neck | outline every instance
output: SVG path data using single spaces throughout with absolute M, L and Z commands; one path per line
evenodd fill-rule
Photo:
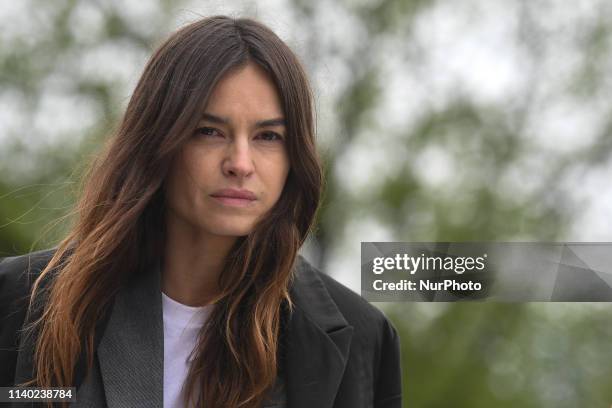
M 210 303 L 219 293 L 218 280 L 226 257 L 237 238 L 232 236 L 223 236 L 211 235 L 169 213 L 166 231 L 166 241 L 162 269 L 162 289 L 167 296 L 183 304 L 191 306 L 202 306 Z

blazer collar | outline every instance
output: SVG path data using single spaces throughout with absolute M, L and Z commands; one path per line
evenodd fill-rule
M 288 407 L 303 408 L 315 406 L 323 408 L 332 407 L 347 363 L 353 331 L 353 327 L 348 324 L 329 294 L 323 282 L 314 269 L 299 255 L 296 264 L 294 280 L 291 290 L 291 296 L 294 303 L 294 309 L 288 324 L 287 338 L 286 373 Z
M 161 301 L 160 269 L 156 268 L 154 273 L 140 275 L 119 291 L 115 297 L 110 312 L 101 316 L 97 325 L 94 343 L 99 360 L 101 374 L 108 407 L 139 406 L 163 406 L 163 321 Z M 16 366 L 15 383 L 27 382 L 35 376 L 33 357 L 37 332 L 22 337 Z M 83 349 L 75 368 L 75 385 L 78 389 L 83 383 L 86 371 L 86 357 Z M 33 313 L 28 313 L 25 325 L 29 325 L 41 316 L 46 297 L 38 300 L 33 309 Z M 42 285 L 46 287 L 49 281 L 45 280 Z
M 109 408 L 129 406 L 163 406 L 163 358 L 164 354 L 163 341 L 163 318 L 162 309 L 160 269 L 155 267 L 154 273 L 141 274 L 116 295 L 110 316 L 97 350 L 106 399 Z

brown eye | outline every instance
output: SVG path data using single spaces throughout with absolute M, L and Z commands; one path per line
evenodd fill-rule
M 200 127 L 195 130 L 194 135 L 198 136 L 207 137 L 223 137 L 223 136 L 220 131 L 214 128 L 208 127 Z
M 281 141 L 284 139 L 278 133 L 269 131 L 271 132 L 264 132 L 258 135 L 258 138 L 264 141 L 268 141 L 270 142 L 277 141 Z

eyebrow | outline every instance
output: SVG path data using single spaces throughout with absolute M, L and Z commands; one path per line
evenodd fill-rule
M 278 118 L 268 119 L 255 122 L 255 126 L 256 128 L 276 126 L 285 126 L 285 122 L 284 118 L 280 117 Z M 217 124 L 222 124 L 226 125 L 230 124 L 230 120 L 228 118 L 216 116 L 209 113 L 203 113 L 202 119 Z

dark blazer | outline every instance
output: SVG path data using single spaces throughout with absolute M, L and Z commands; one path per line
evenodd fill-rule
M 281 358 L 282 365 L 275 387 L 263 407 L 322 408 L 401 407 L 401 374 L 399 340 L 396 330 L 381 312 L 355 293 L 315 268 L 299 255 L 294 271 L 295 279 L 290 291 L 295 307 L 282 329 Z M 86 374 L 82 360 L 76 367 L 77 407 L 161 407 L 163 403 L 163 330 L 159 270 L 143 275 L 121 289 L 114 299 L 112 309 L 98 321 L 95 339 L 96 351 L 93 370 Z M 23 324 L 33 318 L 25 313 L 32 282 L 49 261 L 54 251 L 48 250 L 17 257 L 7 258 L 0 262 L 0 386 L 10 386 L 31 378 L 33 342 L 19 335 Z

